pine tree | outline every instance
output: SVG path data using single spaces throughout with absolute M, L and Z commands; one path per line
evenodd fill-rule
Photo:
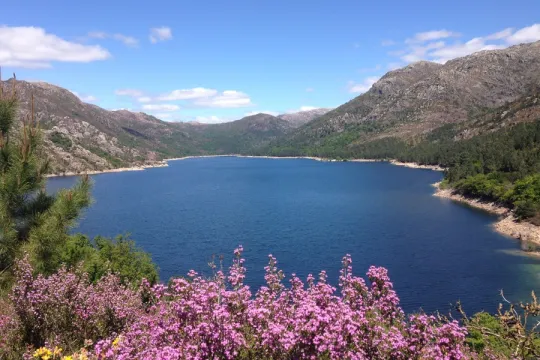
M 69 231 L 81 213 L 91 202 L 90 194 L 91 184 L 88 176 L 83 176 L 77 185 L 71 189 L 66 189 L 54 194 L 48 194 L 45 190 L 46 174 L 49 167 L 49 162 L 42 148 L 42 139 L 38 121 L 35 120 L 33 94 L 31 100 L 32 110 L 27 116 L 23 117 L 21 126 L 15 126 L 18 115 L 18 104 L 15 74 L 13 79 L 6 82 L 5 90 L 0 77 L 0 287 L 9 283 L 14 262 L 23 252 L 28 252 L 36 270 L 43 273 L 52 273 L 60 264 L 59 249 L 69 239 Z M 17 127 L 20 127 L 20 135 L 15 133 Z

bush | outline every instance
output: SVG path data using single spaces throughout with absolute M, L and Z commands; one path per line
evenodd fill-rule
M 56 131 L 54 131 L 49 135 L 49 139 L 56 145 L 65 150 L 69 150 L 72 146 L 73 144 L 70 138 L 66 136 L 66 135 Z
M 172 279 L 168 286 L 161 284 L 152 286 L 145 279 L 137 291 L 123 285 L 118 277 L 108 274 L 93 284 L 81 269 L 70 271 L 62 268 L 52 276 L 32 276 L 32 269 L 26 260 L 17 262 L 17 282 L 11 294 L 12 304 L 6 307 L 0 302 L 0 358 L 14 359 L 34 357 L 44 360 L 65 358 L 98 360 L 119 359 L 385 359 L 537 359 L 540 355 L 540 337 L 538 333 L 540 309 L 534 294 L 532 303 L 501 307 L 496 315 L 480 313 L 470 318 L 457 306 L 464 319 L 460 322 L 439 315 L 415 314 L 405 316 L 385 268 L 371 266 L 367 274 L 368 281 L 352 275 L 351 256 L 345 256 L 339 279 L 339 290 L 328 284 L 326 273 L 322 270 L 317 280 L 308 274 L 306 285 L 293 274 L 287 287 L 283 284 L 284 274 L 277 267 L 277 260 L 270 255 L 265 277 L 267 283 L 254 293 L 244 283 L 246 272 L 240 246 L 227 274 L 218 269 L 210 280 L 190 271 L 187 278 Z
M 89 281 L 87 274 L 79 270 L 71 271 L 62 268 L 56 273 L 48 277 L 41 275 L 33 276 L 31 267 L 26 258 L 17 263 L 16 274 L 17 282 L 13 288 L 11 298 L 15 315 L 11 323 L 17 323 L 17 330 L 24 344 L 37 348 L 50 344 L 54 344 L 66 349 L 77 349 L 84 345 L 86 340 L 94 342 L 125 330 L 142 312 L 142 303 L 138 293 L 122 285 L 118 277 L 111 275 L 105 276 L 94 284 Z
M 78 234 L 71 237 L 61 251 L 61 255 L 62 263 L 72 267 L 77 265 L 82 262 L 83 269 L 88 273 L 90 281 L 95 282 L 108 273 L 113 273 L 118 276 L 123 283 L 138 284 L 143 278 L 148 280 L 151 284 L 155 284 L 158 280 L 158 271 L 149 254 L 136 247 L 135 242 L 124 236 L 117 236 L 115 240 L 99 236 L 92 242 L 84 235 Z
M 98 342 L 94 355 L 101 359 L 134 358 L 174 358 L 189 359 L 202 358 L 237 359 L 300 359 L 317 358 L 340 359 L 409 359 L 413 358 L 434 359 L 444 358 L 455 359 L 463 358 L 467 352 L 464 342 L 466 330 L 455 321 L 446 321 L 438 317 L 419 314 L 406 317 L 399 305 L 399 300 L 384 268 L 372 267 L 368 270 L 369 285 L 361 278 L 353 276 L 350 256 L 344 257 L 340 280 L 340 294 L 328 283 L 326 273 L 322 271 L 317 282 L 311 274 L 307 280 L 307 289 L 301 280 L 293 274 L 288 288 L 282 284 L 283 274 L 276 266 L 276 260 L 271 255 L 265 278 L 267 285 L 260 288 L 254 296 L 244 283 L 245 271 L 240 247 L 227 275 L 218 270 L 213 279 L 205 279 L 192 270 L 189 274 L 190 280 L 174 279 L 168 287 L 157 285 L 149 290 L 153 300 L 147 313 L 141 317 L 123 334 Z

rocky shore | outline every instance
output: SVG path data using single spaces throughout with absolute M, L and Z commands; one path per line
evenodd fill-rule
M 45 176 L 49 177 L 62 177 L 75 176 L 79 176 L 83 174 L 93 175 L 107 173 L 114 173 L 130 171 L 142 171 L 151 168 L 164 167 L 168 167 L 168 162 L 164 160 L 150 164 L 148 164 L 137 166 L 121 168 L 117 168 L 100 170 L 93 170 L 81 172 L 66 172 L 54 174 L 49 174 Z
M 202 158 L 225 157 L 252 158 L 278 159 L 306 159 L 318 161 L 329 162 L 341 162 L 345 161 L 350 162 L 384 162 L 387 160 L 373 159 L 354 159 L 340 160 L 328 158 L 315 157 L 305 156 L 256 156 L 248 155 L 230 154 L 228 155 L 208 155 L 188 156 L 184 157 L 167 159 L 166 161 L 172 161 L 189 159 L 196 158 Z
M 453 201 L 464 203 L 472 207 L 486 211 L 499 216 L 499 219 L 493 226 L 495 230 L 502 234 L 519 240 L 521 245 L 522 250 L 540 255 L 540 227 L 527 222 L 518 222 L 515 218 L 513 212 L 507 208 L 494 203 L 483 202 L 477 199 L 471 199 L 455 193 L 450 189 L 440 189 L 440 182 L 433 185 L 436 189 L 434 196 L 449 199 Z
M 426 169 L 436 171 L 445 171 L 445 168 L 441 167 L 437 165 L 421 165 L 416 163 L 408 162 L 402 162 L 395 160 L 390 160 L 389 162 L 394 165 L 398 166 L 402 166 L 411 168 L 420 169 Z

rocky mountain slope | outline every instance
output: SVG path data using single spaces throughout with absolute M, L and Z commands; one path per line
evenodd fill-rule
M 411 64 L 403 68 L 389 72 L 373 85 L 370 90 L 296 130 L 263 151 L 285 155 L 304 153 L 309 154 L 327 154 L 338 148 L 345 148 L 387 137 L 396 137 L 404 139 L 413 139 L 445 124 L 463 122 L 490 109 L 496 108 L 533 92 L 540 84 L 540 42 L 514 46 L 503 50 L 483 51 L 464 57 L 451 60 L 443 65 L 424 61 Z
M 278 116 L 278 118 L 288 121 L 293 127 L 299 127 L 327 113 L 333 109 L 325 108 L 318 108 L 316 109 L 303 111 L 292 113 L 283 114 Z
M 31 107 L 31 96 L 34 96 L 35 116 L 43 130 L 45 148 L 51 159 L 53 173 L 106 170 L 116 168 L 148 165 L 165 158 L 178 157 L 188 155 L 225 154 L 244 152 L 254 147 L 266 145 L 269 141 L 282 136 L 297 127 L 298 121 L 291 121 L 265 114 L 258 114 L 228 123 L 216 124 L 171 123 L 162 121 L 148 114 L 123 110 L 109 111 L 92 104 L 84 103 L 70 91 L 44 82 L 15 81 L 15 85 L 20 104 L 21 117 L 29 114 Z M 11 91 L 14 81 L 12 79 L 0 83 L 5 91 Z
M 52 160 L 53 172 L 97 170 L 148 164 L 166 158 L 190 155 L 225 154 L 237 153 L 267 155 L 313 155 L 335 157 L 356 154 L 358 149 L 385 139 L 396 139 L 411 143 L 421 141 L 431 132 L 449 124 L 465 124 L 460 127 L 462 136 L 470 136 L 486 129 L 474 127 L 470 121 L 484 116 L 537 92 L 540 87 L 540 42 L 491 51 L 483 51 L 442 64 L 421 61 L 387 73 L 367 92 L 333 110 L 321 109 L 277 116 L 258 114 L 228 123 L 216 124 L 173 123 L 162 121 L 148 114 L 125 111 L 109 111 L 94 105 L 85 103 L 68 90 L 47 83 L 17 81 L 16 86 L 21 103 L 20 110 L 22 116 L 30 112 L 30 100 L 33 93 L 35 112 L 44 130 L 45 146 Z M 510 116 L 500 114 L 500 123 L 488 125 L 499 128 L 509 122 Z M 0 83 L 9 92 L 13 80 Z

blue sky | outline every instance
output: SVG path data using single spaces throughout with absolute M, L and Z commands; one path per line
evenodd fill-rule
M 540 41 L 540 1 L 407 1 L 393 0 L 381 1 L 261 0 L 197 1 L 54 1 L 4 0 L 0 6 L 0 63 L 4 74 L 16 72 L 19 78 L 53 83 L 71 90 L 82 99 L 108 109 L 125 108 L 154 114 L 164 120 L 214 122 L 234 120 L 254 112 L 280 113 L 315 107 L 336 107 L 367 90 L 372 83 L 389 70 L 423 58 L 441 62 L 482 49 L 500 48 L 523 42 Z

